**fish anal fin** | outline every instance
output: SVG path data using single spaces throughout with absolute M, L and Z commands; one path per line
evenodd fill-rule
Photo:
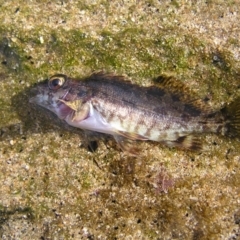
M 179 80 L 172 76 L 162 75 L 161 75 L 154 79 L 154 85 L 159 88 L 168 92 L 173 95 L 173 99 L 176 101 L 180 101 L 193 108 L 199 111 L 204 112 L 204 114 L 209 114 L 212 112 L 211 107 L 207 105 L 205 101 L 200 98 L 195 92 L 191 90 L 183 83 Z
M 116 130 L 116 134 L 120 135 L 128 139 L 133 140 L 143 140 L 141 141 L 145 140 L 149 140 L 148 139 L 136 133 L 128 132 L 126 132 L 118 130 L 117 132 Z
M 182 136 L 178 138 L 174 141 L 167 141 L 166 144 L 167 145 L 171 147 L 176 147 L 185 149 L 195 151 L 200 151 L 202 148 L 202 144 L 201 142 L 196 136 L 192 135 L 185 135 L 187 136 Z

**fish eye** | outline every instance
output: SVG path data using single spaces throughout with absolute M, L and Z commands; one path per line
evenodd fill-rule
M 64 85 L 65 81 L 65 76 L 63 75 L 54 75 L 56 76 L 52 76 L 49 80 L 48 85 L 51 90 L 57 90 Z

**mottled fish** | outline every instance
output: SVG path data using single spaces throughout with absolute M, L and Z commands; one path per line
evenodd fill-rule
M 117 76 L 113 74 L 107 74 L 103 72 L 93 73 L 90 77 L 82 79 L 74 79 L 62 74 L 57 74 L 53 76 L 48 80 L 38 84 L 36 88 L 37 94 L 29 101 L 45 108 L 53 112 L 61 119 L 65 120 L 69 125 L 86 130 L 112 135 L 123 150 L 127 151 L 134 154 L 134 147 L 130 147 L 133 140 L 148 140 L 160 142 L 171 147 L 179 147 L 187 149 L 196 150 L 201 149 L 201 144 L 196 135 L 202 133 L 216 133 L 231 137 L 240 137 L 240 98 L 218 111 L 212 111 L 205 102 L 201 100 L 187 88 L 184 84 L 172 77 L 160 76 L 154 80 L 154 86 L 144 87 L 133 84 L 122 76 Z

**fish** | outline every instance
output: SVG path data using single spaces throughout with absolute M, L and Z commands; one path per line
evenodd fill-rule
M 229 137 L 240 137 L 240 97 L 231 103 L 218 110 L 212 110 L 206 102 L 200 98 L 184 84 L 173 76 L 161 75 L 155 78 L 152 85 L 146 87 L 135 84 L 128 80 L 126 77 L 101 71 L 95 72 L 89 76 L 81 79 L 72 78 L 64 74 L 55 74 L 48 79 L 39 83 L 34 87 L 35 93 L 30 99 L 31 103 L 38 105 L 53 112 L 56 116 L 64 121 L 71 126 L 82 129 L 87 132 L 94 132 L 112 136 L 123 151 L 128 153 L 134 155 L 139 151 L 135 145 L 135 141 L 152 141 L 161 143 L 169 147 L 175 147 L 188 150 L 198 151 L 202 149 L 202 144 L 199 138 L 199 134 L 208 133 L 220 134 Z

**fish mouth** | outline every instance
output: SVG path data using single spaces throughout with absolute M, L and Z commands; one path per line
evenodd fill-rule
M 48 95 L 44 89 L 42 87 L 38 86 L 33 88 L 30 90 L 30 97 L 29 101 L 30 103 L 39 104 L 41 103 L 44 96 L 48 96 Z
M 35 103 L 36 105 L 38 97 L 37 96 L 41 94 L 43 94 L 38 90 L 40 89 L 35 88 L 33 89 L 31 89 L 30 92 L 30 97 L 29 102 L 31 103 Z
M 39 105 L 46 108 L 49 108 L 52 103 L 50 100 L 51 100 L 51 96 L 50 91 L 48 85 L 48 79 L 45 79 L 45 80 L 39 83 L 37 83 L 31 88 L 30 93 L 30 97 L 29 102 L 34 104 Z
M 31 88 L 29 93 L 30 97 L 29 102 L 32 103 L 37 103 L 37 101 L 36 101 L 40 95 L 45 95 L 46 93 L 46 88 L 48 91 L 48 79 L 45 79 L 45 80 L 39 83 L 34 84 L 32 88 Z

